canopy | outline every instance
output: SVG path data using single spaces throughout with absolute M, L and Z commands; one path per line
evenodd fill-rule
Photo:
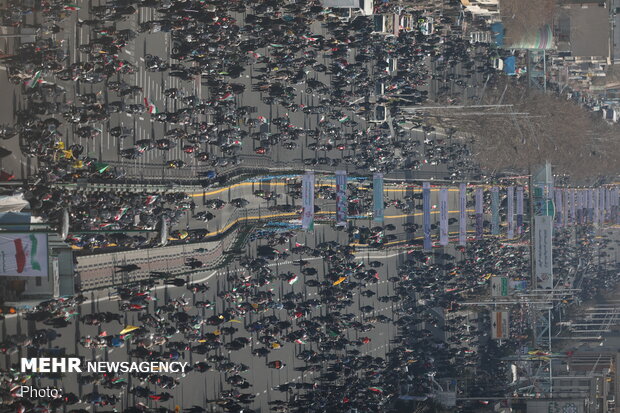
M 19 193 L 21 194 L 6 196 L 0 196 L 0 212 L 20 212 L 21 210 L 29 205 L 29 202 L 25 200 L 23 194 Z
M 496 45 L 500 47 L 504 45 L 504 27 L 502 23 L 498 22 L 493 24 L 492 23 L 491 27 L 493 39 Z
M 504 59 L 504 72 L 508 75 L 512 75 L 516 74 L 516 60 L 515 56 L 511 56 Z

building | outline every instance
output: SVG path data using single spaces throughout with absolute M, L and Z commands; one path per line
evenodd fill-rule
M 470 13 L 475 16 L 483 17 L 492 21 L 500 21 L 500 9 L 499 0 L 461 0 L 461 3 L 465 11 Z
M 555 34 L 558 53 L 562 54 L 567 61 L 611 64 L 612 53 L 610 15 L 609 9 L 605 7 L 605 3 L 596 2 L 567 4 L 560 8 L 558 14 L 555 25 Z
M 323 7 L 327 8 L 336 9 L 349 9 L 350 13 L 357 10 L 363 15 L 373 15 L 374 5 L 373 0 L 321 0 Z

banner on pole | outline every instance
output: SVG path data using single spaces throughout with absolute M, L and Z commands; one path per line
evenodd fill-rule
M 431 225 L 430 202 L 430 197 L 431 193 L 430 188 L 430 182 L 423 182 L 423 216 L 424 248 L 427 251 L 432 249 L 431 232 Z
M 444 246 L 448 245 L 448 188 L 441 188 L 439 194 L 440 220 L 440 245 Z
M 620 224 L 620 215 L 618 212 L 618 204 L 620 204 L 618 197 L 618 188 L 614 188 L 611 194 L 611 220 L 612 224 Z
M 598 196 L 598 223 L 601 227 L 603 225 L 605 216 L 605 194 L 604 196 L 605 189 L 603 188 L 597 188 Z
M 514 188 L 515 187 L 511 186 L 507 188 L 507 239 L 514 239 Z
M 346 226 L 347 222 L 347 198 L 346 194 L 347 186 L 347 176 L 346 171 L 336 171 L 336 224 L 339 226 Z
M 592 200 L 593 198 L 592 207 L 593 218 L 592 220 L 593 224 L 598 226 L 599 224 L 600 209 L 599 208 L 599 194 L 600 196 L 599 188 L 594 188 L 596 189 L 592 189 Z
M 373 219 L 375 222 L 384 223 L 384 212 L 383 179 L 383 173 L 374 173 L 373 178 Z
M 569 199 L 568 190 L 564 188 L 563 190 L 562 188 L 563 209 L 562 214 L 562 226 L 567 226 L 568 222 L 567 223 L 569 211 Z
M 462 182 L 459 186 L 459 245 L 464 246 L 466 245 L 467 215 L 466 208 L 467 207 L 466 198 L 466 184 Z
M 588 189 L 587 192 L 586 204 L 587 212 L 587 223 L 592 224 L 594 220 L 594 190 L 592 189 Z
M 558 188 L 555 188 L 555 203 L 556 221 L 555 221 L 557 226 L 561 227 L 563 223 L 563 208 L 562 189 Z
M 517 234 L 520 235 L 523 233 L 523 224 L 524 202 L 524 187 L 519 186 L 516 193 L 517 197 L 517 225 L 516 223 Z
M 605 195 L 605 217 L 604 221 L 607 223 L 611 222 L 610 221 L 611 213 L 611 192 L 612 192 L 611 188 L 606 188 L 604 189 Z
M 477 241 L 483 239 L 483 189 L 480 187 L 476 188 L 475 197 L 475 232 Z
M 303 229 L 312 231 L 314 226 L 314 196 L 315 176 L 313 172 L 307 172 L 302 179 L 302 203 L 303 207 L 302 226 Z
M 492 214 L 491 229 L 491 235 L 499 235 L 500 220 L 499 213 L 499 187 L 491 187 L 491 210 Z
M 585 190 L 580 190 L 577 194 L 577 199 L 578 211 L 577 209 L 578 224 L 583 225 L 585 224 L 586 220 L 586 211 L 587 199 L 587 195 Z
M 576 210 L 576 190 L 571 188 L 570 193 L 570 208 L 571 214 L 570 212 L 571 220 L 571 225 L 575 225 L 577 221 Z
M 537 288 L 544 289 L 553 289 L 553 217 L 549 216 L 534 216 L 534 225 L 535 229 L 534 238 L 535 265 Z

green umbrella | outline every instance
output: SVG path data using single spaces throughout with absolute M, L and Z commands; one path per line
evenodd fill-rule
M 95 164 L 95 169 L 100 173 L 102 173 L 106 171 L 110 166 L 111 165 L 101 162 L 99 162 Z

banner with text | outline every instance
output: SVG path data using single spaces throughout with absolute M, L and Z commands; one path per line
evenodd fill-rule
M 441 188 L 439 194 L 440 220 L 440 245 L 444 246 L 448 245 L 448 219 L 449 221 L 448 212 L 448 188 Z
M 499 235 L 500 231 L 499 229 L 500 225 L 499 208 L 499 187 L 491 187 L 491 208 L 492 216 L 491 227 L 491 231 L 492 235 Z
M 313 172 L 307 172 L 302 179 L 302 201 L 303 209 L 302 224 L 302 228 L 306 230 L 313 230 L 314 224 L 314 196 L 315 176 Z
M 347 197 L 346 193 L 347 189 L 347 175 L 346 171 L 336 171 L 336 224 L 340 226 L 346 226 L 347 222 Z
M 507 239 L 514 239 L 514 188 L 515 187 L 511 186 L 507 188 Z
M 524 203 L 524 187 L 519 186 L 516 193 L 517 197 L 517 221 L 516 226 L 517 234 L 520 235 L 523 233 L 523 225 Z
M 373 178 L 373 219 L 375 222 L 384 223 L 384 200 L 383 191 L 384 181 L 382 173 L 374 173 Z
M 462 182 L 459 186 L 459 245 L 464 246 L 466 245 L 467 217 L 467 213 L 466 190 L 466 184 Z
M 483 237 L 483 188 L 478 187 L 480 188 L 476 188 L 475 197 L 475 235 L 477 240 L 481 240 Z
M 431 219 L 430 208 L 431 210 L 430 197 L 431 193 L 430 188 L 430 182 L 423 182 L 423 218 L 424 246 L 425 250 L 432 250 L 431 231 Z

